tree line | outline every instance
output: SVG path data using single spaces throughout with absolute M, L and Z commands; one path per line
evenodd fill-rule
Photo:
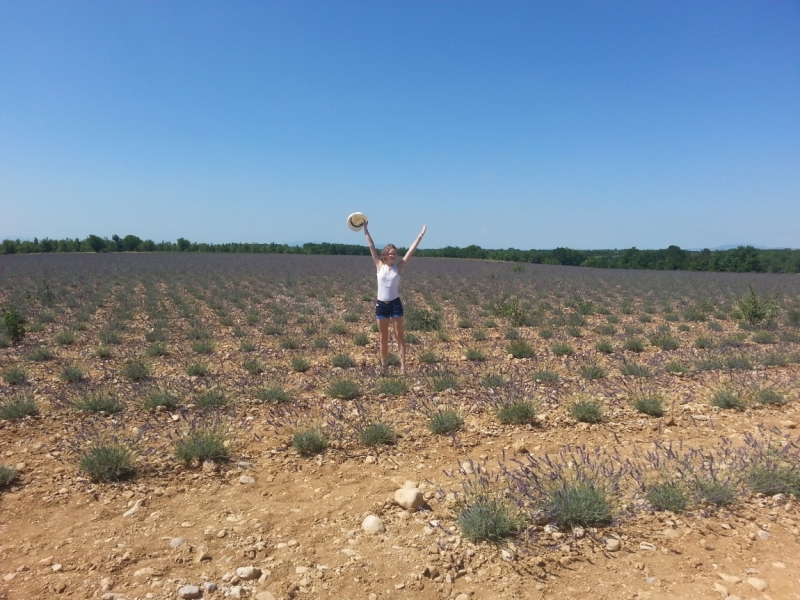
M 452 246 L 436 249 L 417 250 L 417 256 L 495 260 L 527 263 L 623 269 L 678 270 L 732 272 L 800 273 L 800 250 L 786 249 L 761 250 L 748 245 L 726 250 L 711 250 L 691 251 L 672 245 L 665 249 L 655 250 L 642 250 L 637 248 L 606 250 L 579 250 L 561 247 L 550 250 L 485 249 L 474 244 L 463 248 Z M 355 255 L 368 255 L 370 250 L 364 245 L 328 243 L 308 243 L 300 245 L 269 243 L 233 243 L 215 244 L 190 241 L 182 237 L 173 242 L 144 240 L 134 235 L 102 237 L 93 234 L 83 238 L 18 240 L 5 239 L 0 246 L 0 254 L 13 254 L 83 252 L 186 252 Z

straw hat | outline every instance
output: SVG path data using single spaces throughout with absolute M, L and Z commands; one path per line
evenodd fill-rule
M 350 215 L 347 219 L 347 224 L 349 228 L 353 231 L 361 231 L 368 222 L 368 218 L 360 212 L 355 212 Z

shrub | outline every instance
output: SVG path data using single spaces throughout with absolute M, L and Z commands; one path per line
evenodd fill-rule
M 643 393 L 636 395 L 633 399 L 632 404 L 635 410 L 641 413 L 656 417 L 661 417 L 664 413 L 664 405 L 662 397 L 655 393 Z
M 264 371 L 264 367 L 262 363 L 257 359 L 248 359 L 243 362 L 243 368 L 251 375 L 256 375 L 260 374 Z
M 646 494 L 646 499 L 653 509 L 659 511 L 670 511 L 676 513 L 683 512 L 687 507 L 689 503 L 689 495 L 686 489 L 680 483 L 668 481 L 664 482 L 655 483 L 647 487 Z
M 434 352 L 430 351 L 424 351 L 418 355 L 418 359 L 420 363 L 431 364 L 438 363 L 440 359 Z
M 415 307 L 408 307 L 404 309 L 404 324 L 406 329 L 410 331 L 437 331 L 441 329 L 441 317 L 437 314 L 429 310 Z
M 152 358 L 164 356 L 167 356 L 169 353 L 168 349 L 165 344 L 156 342 L 152 344 L 147 348 L 146 352 L 147 356 Z
M 702 359 L 696 362 L 694 366 L 697 371 L 706 371 L 720 369 L 724 368 L 724 364 L 721 358 L 717 357 L 709 357 L 711 358 Z
M 595 345 L 595 350 L 599 352 L 608 354 L 613 352 L 613 347 L 612 343 L 608 340 L 599 340 Z
M 451 341 L 451 337 L 449 333 L 444 330 L 440 330 L 436 332 L 436 339 L 441 342 L 449 342 Z
M 678 374 L 684 374 L 689 372 L 688 368 L 679 362 L 672 361 L 666 364 L 665 367 L 665 372 L 669 373 Z
M 629 361 L 625 361 L 621 368 L 622 375 L 646 378 L 652 375 L 651 369 L 647 365 L 642 365 Z
M 6 465 L 0 464 L 0 488 L 9 485 L 16 477 L 17 471 L 13 468 Z
M 330 326 L 329 330 L 331 334 L 338 335 L 346 335 L 348 332 L 347 326 L 342 323 L 335 323 Z
M 263 402 L 269 402 L 277 404 L 288 403 L 291 399 L 290 395 L 281 385 L 273 385 L 260 389 L 256 394 L 256 398 Z
M 544 328 L 544 329 L 539 330 L 539 335 L 542 339 L 547 340 L 549 340 L 553 338 L 555 334 L 554 334 L 553 330 L 552 330 L 548 328 Z
M 162 406 L 168 409 L 175 409 L 178 405 L 178 400 L 176 396 L 166 391 L 159 390 L 151 393 L 146 397 L 143 406 L 145 409 L 152 410 L 160 406 Z
M 694 342 L 694 347 L 698 349 L 706 349 L 714 347 L 714 342 L 712 338 L 706 336 L 702 336 L 697 338 Z
M 227 405 L 228 401 L 222 390 L 209 390 L 196 397 L 195 404 L 198 408 L 205 409 L 212 409 L 221 407 Z
M 360 333 L 355 335 L 353 341 L 356 346 L 362 346 L 360 347 L 366 346 L 369 342 L 369 336 L 365 333 Z
M 173 441 L 174 454 L 177 459 L 185 463 L 212 461 L 227 461 L 230 456 L 226 442 L 228 437 L 224 431 L 217 423 L 192 423 L 187 431 Z
M 154 329 L 154 330 L 146 332 L 144 337 L 147 342 L 152 343 L 161 342 L 165 342 L 167 337 L 164 331 L 160 329 Z
M 771 461 L 766 463 L 761 463 L 751 466 L 745 477 L 745 484 L 755 493 L 760 493 L 769 496 L 780 494 L 800 496 L 800 471 L 794 466 L 777 464 Z
M 604 336 L 608 336 L 615 335 L 617 330 L 613 325 L 607 324 L 602 324 L 597 326 L 594 331 L 599 335 Z
M 391 377 L 387 377 L 381 379 L 376 392 L 380 394 L 385 394 L 389 396 L 394 396 L 404 394 L 408 392 L 409 388 L 408 384 L 402 379 Z
M 762 362 L 763 366 L 785 366 L 789 364 L 787 357 L 784 354 L 772 352 L 763 357 Z
M 297 341 L 291 338 L 285 338 L 280 341 L 279 346 L 281 349 L 288 350 L 295 350 L 299 349 L 300 345 Z
M 776 342 L 776 336 L 770 332 L 766 331 L 759 331 L 752 334 L 752 341 L 759 344 L 772 344 Z
M 475 330 L 472 334 L 473 339 L 477 341 L 483 341 L 487 339 L 487 335 L 485 331 L 481 330 Z
M 485 541 L 496 543 L 513 536 L 517 533 L 521 525 L 519 519 L 515 517 L 514 512 L 507 505 L 495 500 L 484 498 L 463 507 L 459 512 L 457 518 L 457 524 L 464 537 L 475 542 Z
M 521 425 L 534 423 L 536 416 L 536 406 L 530 401 L 523 398 L 516 398 L 502 404 L 497 411 L 497 417 L 501 424 L 512 424 Z
M 504 338 L 508 340 L 516 340 L 520 339 L 520 334 L 518 330 L 514 328 L 509 328 L 511 329 L 506 330 L 504 334 Z
M 75 343 L 76 337 L 74 333 L 70 330 L 65 330 L 60 332 L 56 335 L 54 340 L 57 344 L 62 345 L 71 345 Z
M 263 334 L 270 336 L 277 336 L 282 335 L 283 331 L 281 327 L 275 324 L 270 324 L 264 327 Z
M 482 351 L 478 349 L 471 348 L 466 351 L 465 356 L 469 361 L 483 361 L 486 359 L 486 355 Z
M 187 375 L 192 376 L 200 377 L 204 376 L 208 374 L 209 370 L 208 366 L 202 363 L 192 363 L 187 366 L 186 371 Z
M 27 374 L 24 369 L 17 367 L 8 370 L 3 373 L 2 378 L 7 384 L 12 386 L 21 385 L 27 382 L 28 379 Z
M 38 347 L 31 352 L 28 356 L 28 360 L 35 362 L 42 362 L 53 359 L 56 355 L 51 350 L 45 347 Z
M 387 365 L 390 366 L 399 366 L 401 363 L 399 356 L 393 353 L 388 353 L 387 356 Z
M 82 397 L 73 403 L 75 409 L 88 412 L 98 413 L 115 414 L 121 412 L 124 408 L 123 404 L 116 398 L 105 394 L 91 394 Z
M 597 379 L 602 379 L 606 377 L 606 371 L 599 365 L 595 363 L 592 363 L 584 365 L 580 368 L 580 374 L 584 379 L 588 379 L 592 380 Z
M 553 352 L 556 356 L 570 356 L 574 354 L 574 350 L 571 345 L 565 342 L 554 342 L 551 348 Z
M 59 377 L 63 382 L 68 383 L 76 383 L 82 381 L 84 378 L 84 373 L 79 367 L 72 365 L 67 365 L 63 367 Z
M 0 399 L 0 419 L 5 420 L 15 420 L 23 418 L 27 416 L 34 416 L 39 414 L 39 410 L 35 401 L 31 398 L 25 395 L 18 395 L 14 396 L 10 396 Z
M 95 358 L 106 359 L 111 357 L 114 355 L 110 347 L 104 346 L 98 346 L 93 350 L 91 355 Z
M 343 320 L 348 323 L 355 323 L 359 321 L 360 319 L 359 315 L 354 313 L 345 313 L 343 317 Z
M 397 436 L 392 427 L 388 424 L 377 421 L 367 424 L 359 433 L 359 440 L 364 446 L 372 447 L 382 445 L 391 445 L 396 444 Z
M 335 367 L 341 368 L 345 369 L 354 367 L 356 363 L 355 362 L 352 357 L 347 354 L 341 354 L 334 356 L 331 360 L 331 364 Z
M 110 330 L 100 332 L 99 337 L 101 344 L 108 345 L 118 345 L 122 343 L 122 339 L 118 332 Z
M 113 440 L 99 440 L 89 447 L 78 460 L 79 466 L 94 482 L 104 482 L 119 481 L 133 475 L 135 471 L 135 454 L 131 446 L 125 442 Z
M 715 332 L 719 332 L 723 331 L 723 328 L 721 324 L 715 321 L 714 321 L 707 323 L 707 328 L 711 331 Z
M 580 338 L 583 337 L 583 333 L 580 327 L 575 326 L 571 326 L 566 329 L 567 334 L 571 336 L 576 338 Z
M 26 332 L 25 326 L 27 321 L 18 311 L 17 309 L 12 307 L 8 309 L 4 308 L 0 308 L 0 313 L 2 316 L 2 323 L 6 333 L 12 344 L 18 344 L 25 338 Z
M 257 349 L 257 345 L 251 341 L 242 341 L 240 345 L 240 350 L 247 353 L 253 352 Z
M 356 398 L 361 395 L 361 391 L 358 385 L 354 382 L 348 379 L 335 379 L 330 385 L 328 389 L 328 394 L 330 397 L 349 400 Z
M 463 419 L 456 410 L 448 409 L 440 409 L 430 414 L 428 418 L 428 427 L 434 434 L 443 435 L 453 433 L 461 429 L 463 425 Z
M 140 381 L 146 379 L 151 375 L 147 364 L 140 359 L 133 359 L 128 361 L 127 361 L 123 368 L 122 373 L 124 377 L 132 381 Z
M 640 338 L 633 337 L 625 340 L 623 347 L 626 350 L 637 353 L 644 352 L 646 345 L 645 341 Z
M 549 510 L 546 511 L 559 526 L 569 528 L 580 526 L 584 527 L 608 525 L 612 519 L 612 505 L 609 499 L 607 491 L 601 481 L 597 481 L 590 477 L 580 477 L 573 480 L 565 479 L 553 485 L 550 491 L 547 503 Z
M 785 404 L 787 402 L 785 397 L 776 390 L 769 388 L 763 388 L 756 391 L 755 396 L 755 401 L 760 404 L 767 405 L 772 405 L 776 406 Z
M 463 329 L 471 329 L 473 325 L 472 325 L 471 321 L 467 318 L 460 318 L 457 323 L 457 327 Z
M 677 330 L 681 332 L 687 332 L 691 330 L 691 326 L 683 323 L 678 325 Z
M 576 401 L 569 407 L 569 412 L 573 418 L 580 422 L 591 423 L 600 423 L 602 419 L 601 404 L 594 399 L 584 398 Z
M 542 369 L 535 371 L 532 375 L 532 380 L 543 383 L 554 383 L 558 382 L 559 378 L 558 373 L 552 370 L 548 369 Z
M 420 338 L 416 335 L 412 333 L 405 333 L 405 343 L 411 345 L 415 345 L 420 343 Z
M 744 409 L 744 405 L 740 397 L 733 391 L 729 389 L 719 389 L 712 396 L 711 402 L 712 406 L 718 407 L 724 409 L 731 409 L 740 410 Z
M 661 333 L 651 336 L 650 341 L 651 344 L 663 350 L 667 351 L 674 350 L 680 347 L 680 342 L 668 333 Z
M 696 478 L 694 482 L 694 491 L 700 501 L 713 504 L 718 507 L 731 505 L 738 499 L 739 491 L 735 483 L 727 479 L 720 479 L 715 476 Z
M 294 433 L 292 440 L 292 446 L 299 454 L 304 455 L 320 454 L 328 448 L 329 444 L 329 439 L 325 433 L 319 429 L 308 429 Z
M 733 356 L 729 356 L 725 358 L 725 366 L 730 369 L 742 369 L 747 370 L 752 369 L 752 362 L 747 356 L 743 355 Z
M 497 374 L 486 374 L 481 381 L 481 386 L 488 388 L 497 388 L 504 387 L 508 383 L 506 379 L 501 375 Z
M 213 352 L 215 347 L 213 342 L 209 340 L 201 340 L 192 344 L 191 348 L 194 353 L 203 355 L 206 354 L 210 354 Z
M 310 362 L 306 359 L 302 357 L 297 356 L 292 358 L 290 366 L 291 370 L 297 372 L 307 372 L 310 368 Z
M 737 301 L 737 308 L 742 320 L 750 326 L 754 326 L 764 322 L 773 321 L 777 314 L 778 306 L 777 295 L 767 299 L 761 298 L 757 295 L 751 284 L 749 286 L 749 292 L 746 297 Z
M 436 371 L 430 377 L 431 388 L 436 392 L 442 392 L 448 389 L 457 389 L 459 384 L 457 377 L 453 374 L 447 371 Z

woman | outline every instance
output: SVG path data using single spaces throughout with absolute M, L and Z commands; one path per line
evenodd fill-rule
M 394 324 L 395 335 L 399 348 L 402 372 L 406 375 L 406 355 L 403 320 L 403 309 L 398 290 L 400 277 L 426 232 L 427 226 L 423 226 L 422 230 L 401 260 L 397 261 L 398 255 L 397 248 L 392 244 L 388 244 L 379 256 L 376 250 L 372 239 L 365 223 L 364 230 L 366 238 L 377 272 L 378 293 L 376 304 L 376 316 L 380 337 L 380 357 L 383 370 L 387 368 L 389 330 L 390 323 Z

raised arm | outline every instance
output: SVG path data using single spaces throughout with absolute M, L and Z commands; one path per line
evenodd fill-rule
M 373 260 L 375 264 L 376 268 L 380 268 L 381 260 L 375 248 L 374 243 L 369 233 L 368 228 L 366 223 L 363 229 L 364 229 L 365 235 Z
M 418 246 L 427 230 L 427 225 L 423 225 L 422 231 L 421 232 L 409 248 L 404 257 L 398 266 L 398 270 L 402 273 L 406 265 L 411 258 Z

